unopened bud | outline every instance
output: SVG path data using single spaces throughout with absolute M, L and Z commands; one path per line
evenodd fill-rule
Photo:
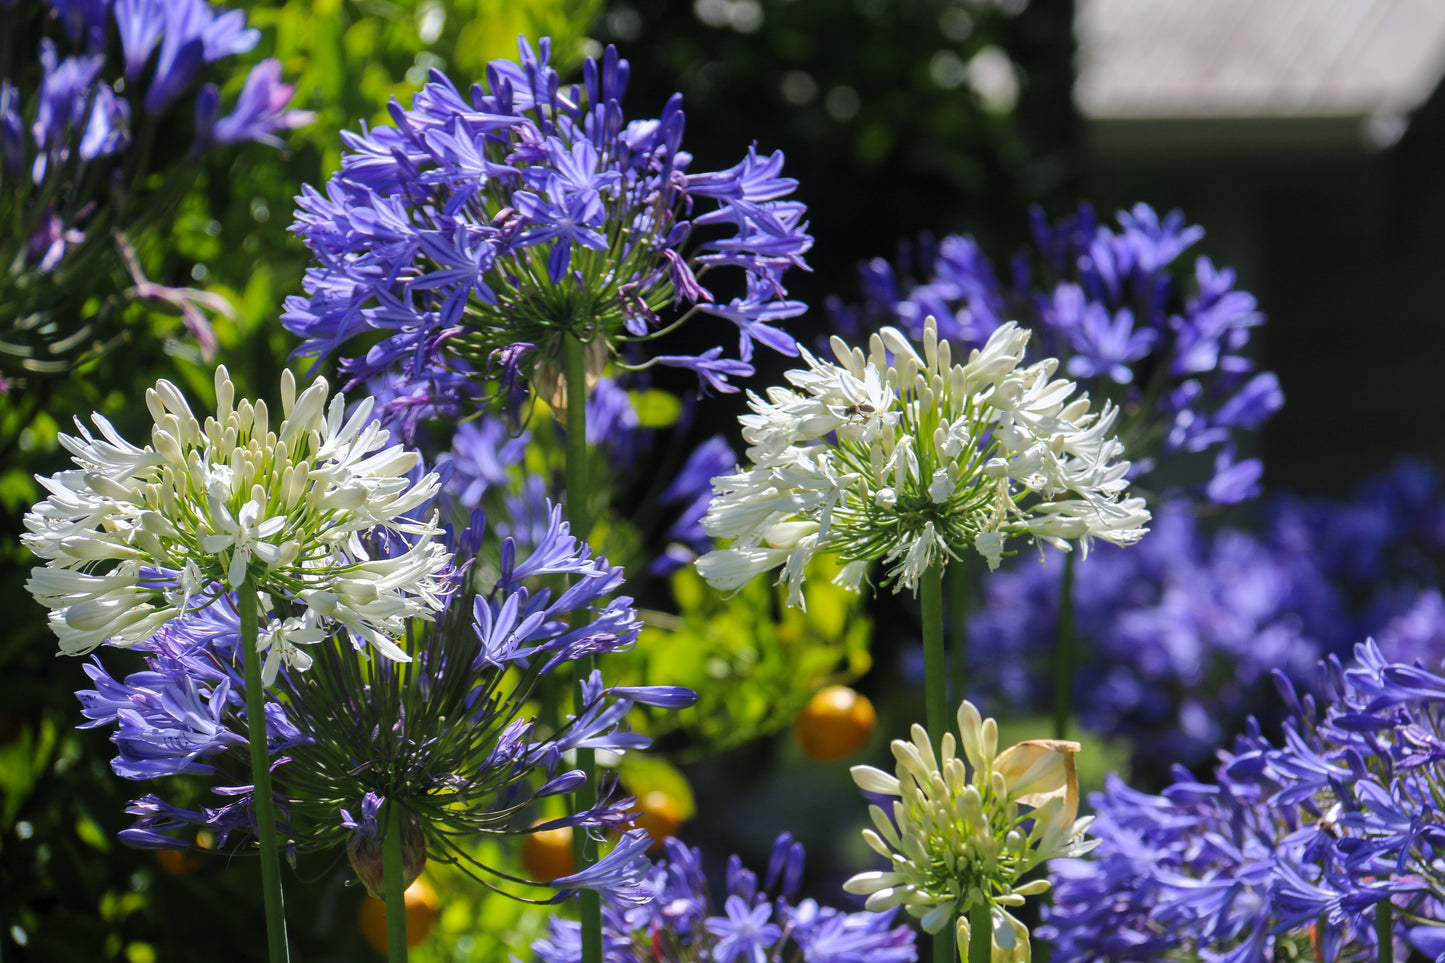
M 354 832 L 348 839 L 347 850 L 348 859 L 359 881 L 365 885 L 370 895 L 377 899 L 385 899 L 383 847 L 380 837 L 371 839 Z M 401 887 L 403 891 L 413 883 L 424 869 L 427 861 L 427 850 L 425 837 L 417 821 L 411 815 L 404 815 L 401 822 L 402 836 L 402 874 Z

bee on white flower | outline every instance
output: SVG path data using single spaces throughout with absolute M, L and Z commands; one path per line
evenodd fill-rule
M 833 338 L 834 364 L 801 352 L 809 368 L 787 372 L 790 388 L 770 387 L 765 398 L 750 394 L 751 413 L 740 417 L 750 466 L 713 480 L 716 495 L 702 524 L 711 535 L 734 542 L 697 560 L 698 571 L 715 587 L 736 590 L 756 574 L 780 567 L 798 605 L 805 564 L 814 552 L 836 553 L 845 563 L 842 585 L 857 590 L 873 562 L 885 564 L 884 584 L 916 590 L 921 573 L 976 551 L 995 569 L 1013 538 L 1022 537 L 1068 550 L 1077 541 L 1085 552 L 1092 537 L 1129 545 L 1145 534 L 1149 516 L 1142 499 L 1127 496 L 1128 462 L 1121 460 L 1123 445 L 1111 434 L 1119 411 L 1110 405 L 1095 413 L 1070 381 L 1051 377 L 1059 365 L 1053 358 L 1021 368 L 1029 332 L 1012 323 L 1003 325 L 962 364 L 953 364 L 949 342 L 940 342 L 931 317 L 920 348 L 891 326 L 871 336 L 868 355 Z M 806 537 L 782 546 L 770 534 L 804 521 L 817 526 Z

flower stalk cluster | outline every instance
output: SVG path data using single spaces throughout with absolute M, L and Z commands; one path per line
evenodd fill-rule
M 1087 396 L 1073 398 L 1074 384 L 1052 376 L 1058 364 L 1052 359 L 1021 367 L 1030 333 L 1010 323 L 1002 326 L 962 364 L 953 363 L 951 349 L 930 320 L 925 326 L 921 352 L 896 328 L 884 328 L 870 339 L 868 355 L 834 338 L 835 365 L 804 354 L 809 367 L 787 373 L 793 388 L 770 388 L 766 399 L 751 395 L 752 414 L 741 417 L 750 467 L 714 480 L 716 496 L 702 524 L 710 535 L 735 541 L 698 559 L 698 571 L 714 586 L 731 591 L 762 572 L 782 566 L 793 605 L 801 605 L 801 580 L 808 560 L 818 551 L 836 553 L 847 563 L 838 581 L 856 591 L 874 561 L 886 565 L 885 584 L 917 590 L 921 575 L 975 551 L 996 568 L 1011 537 L 1023 536 L 1065 549 L 1095 537 L 1130 545 L 1144 534 L 1149 515 L 1140 498 L 1126 496 L 1128 464 L 1111 432 L 1119 410 L 1110 406 L 1092 414 Z
M 594 804 L 559 815 L 543 808 L 549 800 L 575 792 L 586 777 L 566 762 L 581 747 L 626 753 L 650 742 L 627 728 L 624 718 L 635 703 L 673 709 L 692 703 L 692 692 L 674 687 L 608 687 L 598 671 L 577 677 L 578 709 L 550 727 L 536 716 L 541 681 L 591 656 L 631 646 L 641 625 L 628 597 L 614 597 L 623 573 L 575 539 L 555 508 L 542 543 L 526 555 L 508 538 L 499 547 L 501 569 L 493 583 L 479 586 L 467 571 L 448 580 L 438 621 L 410 623 L 398 641 L 406 661 L 368 658 L 338 631 L 310 645 L 313 663 L 305 673 L 282 666 L 263 709 L 265 755 L 278 805 L 278 833 L 284 846 L 297 853 L 346 850 L 359 877 L 371 889 L 380 888 L 387 822 L 394 812 L 401 825 L 400 864 L 413 877 L 430 859 L 456 864 L 490 887 L 525 895 L 524 883 L 550 885 L 563 893 L 597 887 L 627 900 L 648 869 L 645 833 L 631 832 L 597 863 L 560 880 L 520 880 L 478 859 L 468 841 L 570 826 L 600 836 L 631 821 L 630 799 L 617 795 L 612 780 L 599 787 Z M 153 793 L 136 800 L 129 811 L 140 817 L 121 837 L 135 846 L 182 848 L 189 834 L 205 828 L 220 849 L 240 848 L 257 831 L 253 781 L 258 772 L 247 754 L 253 687 L 238 666 L 242 627 L 234 593 L 226 592 L 212 605 L 177 619 L 133 648 L 145 657 L 146 669 L 117 678 L 97 659 L 86 669 L 96 688 L 78 693 L 90 727 L 114 726 L 115 772 L 136 781 L 180 774 L 207 775 L 222 804 L 201 810 L 181 809 Z M 448 547 L 474 558 L 484 536 L 481 515 Z M 277 607 L 261 617 L 282 621 L 295 603 L 273 599 Z M 539 586 L 572 575 L 576 583 L 561 593 Z
M 897 764 L 895 776 L 870 766 L 854 766 L 852 776 L 863 791 L 894 798 L 890 812 L 875 803 L 868 808 L 875 828 L 863 831 L 867 845 L 890 862 L 890 869 L 857 874 L 844 885 L 848 892 L 867 896 L 866 908 L 877 911 L 902 906 L 927 932 L 938 934 L 953 922 L 961 959 L 970 960 L 970 939 L 985 939 L 985 934 L 972 932 L 971 913 L 986 909 L 995 960 L 1030 960 L 1029 929 L 1010 912 L 1050 887 L 1046 879 L 1023 881 L 1024 875 L 1052 858 L 1084 855 L 1098 843 L 1083 837 L 1093 817 L 1077 817 L 1079 790 L 1073 756 L 1080 748 L 1077 743 L 1051 740 L 1026 741 L 997 752 L 997 725 L 965 700 L 957 711 L 958 740 L 948 731 L 938 740 L 937 755 L 926 730 L 915 724 L 910 741 L 894 740 L 890 746 Z M 961 743 L 965 758 L 954 755 Z

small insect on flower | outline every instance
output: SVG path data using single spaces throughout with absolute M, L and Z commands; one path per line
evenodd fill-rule
M 328 383 L 320 378 L 298 396 L 289 370 L 281 378 L 282 421 L 273 427 L 265 401 L 236 400 L 234 385 L 224 365 L 215 369 L 216 413 L 200 423 L 177 386 L 163 379 L 145 394 L 153 422 L 150 444 L 141 449 L 127 442 L 101 414 L 91 415 L 99 438 L 76 419 L 79 436 L 59 435 L 77 467 L 38 480 L 51 494 L 26 514 L 24 544 L 47 563 L 34 569 L 26 588 L 51 611 L 50 624 L 66 654 L 83 654 L 106 642 L 127 647 L 144 641 L 175 617 L 204 608 L 248 581 L 262 594 L 304 605 L 307 613 L 272 623 L 265 632 L 270 678 L 275 678 L 278 658 L 299 670 L 308 660 L 295 643 L 313 644 L 338 623 L 389 659 L 407 658 L 394 641 L 410 618 L 433 618 L 451 556 L 437 540 L 436 520 L 419 521 L 408 514 L 429 502 L 440 487 L 435 473 L 411 480 L 419 455 L 388 443 L 390 435 L 371 419 L 372 398 L 365 398 L 348 416 L 342 395 L 327 401 Z M 359 536 L 379 528 L 408 536 L 408 550 L 386 558 L 371 557 Z

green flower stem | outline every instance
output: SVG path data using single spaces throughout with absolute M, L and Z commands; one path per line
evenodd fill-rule
M 985 903 L 978 903 L 971 909 L 969 917 L 970 927 L 970 941 L 968 957 L 968 963 L 992 963 L 992 923 L 989 904 Z
M 1394 963 L 1392 903 L 1387 899 L 1377 903 L 1375 911 L 1375 920 L 1377 943 L 1378 963 Z
M 236 594 L 240 620 L 240 639 L 246 688 L 248 735 L 253 783 L 253 813 L 256 823 L 260 854 L 269 957 L 271 963 L 284 963 L 289 960 L 276 826 L 276 809 L 272 787 L 265 715 L 266 690 L 261 680 L 261 661 L 257 646 L 259 631 L 258 595 L 254 580 L 246 578 Z
M 566 512 L 572 535 L 580 541 L 588 540 L 591 527 L 588 500 L 590 488 L 586 434 L 586 399 L 585 344 L 574 334 L 569 333 L 561 339 L 567 403 L 565 460 Z M 600 895 L 594 890 L 584 890 L 579 894 L 581 925 L 582 963 L 602 963 L 602 929 Z M 580 747 L 577 751 L 577 764 L 587 779 L 575 796 L 575 812 L 595 806 L 598 776 L 594 750 Z M 574 852 L 579 870 L 596 862 L 597 845 L 585 830 L 579 829 L 573 834 Z M 595 667 L 595 657 L 587 656 L 576 665 L 581 679 L 588 678 Z M 590 616 L 584 609 L 573 613 L 574 620 L 586 621 Z M 578 711 L 582 710 L 580 686 L 574 689 Z
M 1071 694 L 1075 657 L 1074 594 L 1075 550 L 1064 554 L 1058 610 L 1058 623 L 1054 662 L 1055 676 L 1053 707 L 1053 731 L 1055 739 L 1067 739 L 1071 714 Z
M 408 955 L 407 924 L 405 905 L 403 871 L 403 840 L 402 807 L 388 799 L 386 803 L 386 820 L 382 838 L 383 882 L 389 963 L 405 963 Z
M 942 567 L 936 564 L 922 574 L 919 581 L 924 656 L 926 725 L 930 739 L 937 745 L 945 732 L 949 731 L 949 721 L 946 666 L 944 642 L 944 623 L 942 599 Z
M 950 647 L 952 656 L 953 684 L 948 703 L 956 705 L 965 698 L 968 659 L 967 616 L 972 603 L 970 573 L 969 568 L 957 560 L 946 572 L 951 629 L 950 634 Z
M 943 601 L 943 571 L 941 565 L 933 565 L 920 576 L 919 585 L 924 655 L 926 728 L 934 745 L 939 745 L 943 734 L 949 730 L 949 720 L 947 687 L 948 679 L 945 662 Z M 933 963 L 950 963 L 954 955 L 952 929 L 948 927 L 933 936 Z

